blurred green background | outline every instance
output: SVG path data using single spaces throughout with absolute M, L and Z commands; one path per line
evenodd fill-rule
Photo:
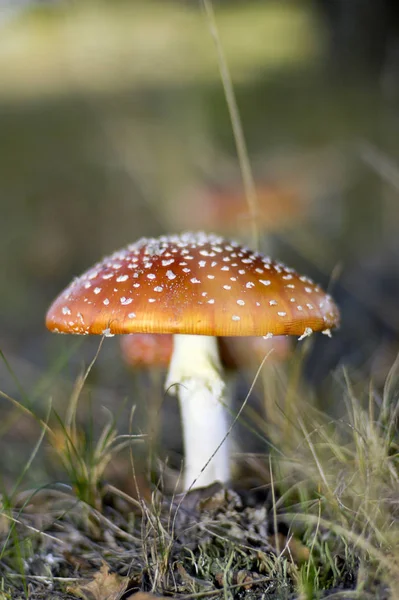
M 44 328 L 44 316 L 49 303 L 71 279 L 106 254 L 141 237 L 202 227 L 251 243 L 251 231 L 231 127 L 209 26 L 200 2 L 179 0 L 44 2 L 34 5 L 3 2 L 0 8 L 0 346 L 6 360 L 0 362 L 0 388 L 44 415 L 50 396 L 60 412 L 70 393 L 75 376 L 95 353 L 99 340 L 50 335 Z M 330 369 L 344 363 L 381 383 L 397 353 L 399 328 L 398 225 L 399 209 L 398 14 L 393 2 L 299 0 L 223 1 L 214 3 L 221 40 L 232 75 L 259 196 L 260 248 L 330 286 L 343 312 L 343 327 L 333 340 L 317 340 L 305 367 L 307 380 L 320 387 Z M 106 340 L 92 374 L 89 392 L 94 408 L 120 406 L 125 398 L 138 402 L 149 393 L 140 376 L 130 373 L 121 360 L 117 338 Z M 3 439 L 23 442 L 31 427 L 1 398 Z M 4 449 L 4 466 L 10 461 L 15 472 L 27 457 L 14 443 Z

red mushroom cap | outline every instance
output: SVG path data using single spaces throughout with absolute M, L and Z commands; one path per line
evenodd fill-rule
M 168 368 L 173 352 L 173 337 L 169 334 L 155 334 L 139 333 L 121 337 L 121 345 L 122 355 L 126 363 L 131 367 L 153 367 L 155 366 Z
M 114 335 L 140 332 L 192 334 L 218 336 L 306 335 L 313 331 L 328 330 L 339 323 L 339 312 L 331 297 L 307 277 L 298 275 L 294 270 L 240 245 L 217 236 L 199 232 L 148 239 L 144 238 L 104 259 L 75 280 L 54 302 L 47 313 L 46 324 L 50 330 L 66 333 Z

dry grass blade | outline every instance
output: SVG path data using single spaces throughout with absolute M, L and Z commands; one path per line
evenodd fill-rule
M 379 565 L 396 577 L 399 577 L 399 561 L 394 559 L 394 557 L 376 547 L 367 539 L 355 532 L 330 520 L 307 514 L 291 513 L 285 512 L 281 516 L 294 522 L 301 522 L 305 524 L 311 524 L 322 528 L 327 531 L 333 532 L 350 542 L 354 544 L 355 548 L 359 548 L 365 552 L 371 557 L 378 562 Z
M 259 249 L 259 233 L 257 224 L 258 210 L 257 194 L 249 158 L 243 130 L 230 73 L 219 34 L 213 8 L 212 0 L 202 0 L 202 2 L 211 33 L 215 44 L 221 78 L 228 108 L 241 171 L 250 218 L 254 248 Z

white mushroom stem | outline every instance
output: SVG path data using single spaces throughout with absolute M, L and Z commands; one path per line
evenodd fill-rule
M 184 490 L 193 485 L 197 487 L 206 486 L 216 481 L 227 482 L 230 477 L 229 454 L 229 442 L 227 438 L 218 450 L 216 450 L 228 432 L 228 412 L 224 397 L 225 385 L 221 375 L 222 371 L 216 337 L 189 335 L 174 335 L 174 350 L 165 388 L 171 393 L 177 394 L 179 399 L 182 423 L 185 456 L 184 481 Z M 210 459 L 209 465 L 205 466 Z

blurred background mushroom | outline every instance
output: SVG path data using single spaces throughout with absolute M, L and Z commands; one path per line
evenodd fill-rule
M 219 349 L 222 363 L 225 369 L 234 371 L 252 366 L 257 366 L 264 357 L 270 354 L 271 362 L 280 362 L 289 356 L 291 348 L 291 339 L 287 336 L 277 336 L 267 339 L 263 337 L 238 337 L 232 338 L 223 336 L 218 338 Z M 156 367 L 166 369 L 170 361 L 173 347 L 172 334 L 154 334 L 140 333 L 122 336 L 120 340 L 121 352 L 123 358 L 129 367 L 135 370 L 139 369 Z
M 175 469 L 166 469 L 166 464 L 161 465 L 166 477 L 176 483 L 179 472 L 179 461 L 173 458 L 181 456 L 183 444 L 181 434 L 167 424 L 178 419 L 177 407 L 164 392 L 163 385 L 165 376 L 172 357 L 173 347 L 173 336 L 169 334 L 132 334 L 119 337 L 122 357 L 135 377 L 143 375 L 149 380 L 143 387 L 147 409 L 146 422 L 142 428 L 150 434 L 149 457 L 156 458 L 158 453 L 162 456 L 162 448 L 168 448 L 172 455 L 169 465 Z M 261 362 L 265 360 L 263 371 L 268 382 L 271 386 L 275 376 L 275 370 L 280 368 L 292 353 L 293 345 L 291 336 L 277 336 L 267 339 L 263 337 L 226 337 L 220 336 L 217 341 L 226 384 L 225 396 L 228 396 L 228 404 L 231 410 L 230 421 L 240 408 L 241 400 L 238 390 L 245 389 L 250 383 Z M 231 446 L 236 465 L 240 454 L 252 446 L 248 440 L 248 428 L 239 421 L 231 435 Z M 260 412 L 262 412 L 262 406 L 258 403 Z M 168 487 L 172 488 L 173 484 L 169 483 Z
M 43 415 L 49 396 L 62 413 L 77 375 L 96 353 L 97 341 L 46 335 L 41 316 L 64 283 L 103 255 L 143 235 L 156 235 L 184 228 L 196 229 L 212 210 L 200 209 L 217 189 L 239 198 L 240 178 L 233 138 L 208 27 L 196 2 L 110 1 L 7 2 L 0 0 L 0 199 L 1 205 L 0 252 L 0 345 L 6 359 L 0 362 L 1 390 L 17 396 Z M 360 382 L 372 379 L 380 388 L 399 349 L 397 308 L 399 295 L 397 225 L 399 214 L 399 146 L 397 133 L 398 43 L 397 9 L 394 1 L 297 0 L 259 2 L 246 0 L 224 0 L 214 5 L 222 42 L 231 71 L 255 177 L 266 214 L 277 216 L 261 225 L 260 247 L 331 288 L 342 311 L 342 329 L 331 339 L 315 339 L 304 358 L 303 377 L 317 390 L 319 406 L 339 407 L 332 393 L 330 370 L 345 365 Z M 142 376 L 128 370 L 118 358 L 117 340 L 111 339 L 104 344 L 82 396 L 82 421 L 86 419 L 92 398 L 118 415 L 123 430 L 127 421 L 124 400 L 143 393 Z M 3 475 L 20 470 L 30 452 L 34 427 L 1 399 L 5 431 L 0 437 Z M 250 234 L 244 199 L 229 210 L 215 231 L 248 241 Z M 145 406 L 137 402 L 136 427 L 145 422 Z M 177 430 L 178 415 L 169 410 L 171 439 Z M 18 429 L 20 451 L 15 453 L 14 427 Z M 41 480 L 42 473 L 28 474 Z
M 332 189 L 334 194 L 343 193 L 346 183 L 346 166 L 342 155 L 331 148 L 327 148 L 323 151 L 290 151 L 289 156 L 285 153 L 264 159 L 253 160 L 256 188 L 256 221 L 262 240 L 262 248 L 272 254 L 278 242 L 278 238 L 288 238 L 295 233 L 291 230 L 307 224 L 311 218 L 316 218 L 324 203 L 330 200 Z M 181 197 L 176 197 L 174 206 L 177 224 L 183 229 L 189 227 L 192 222 L 196 223 L 198 228 L 211 229 L 246 238 L 250 236 L 251 224 L 247 201 L 240 174 L 234 161 L 226 161 L 215 172 L 213 164 L 207 165 L 207 172 L 201 172 L 202 180 L 190 188 L 183 190 Z M 330 217 L 339 220 L 339 213 Z

